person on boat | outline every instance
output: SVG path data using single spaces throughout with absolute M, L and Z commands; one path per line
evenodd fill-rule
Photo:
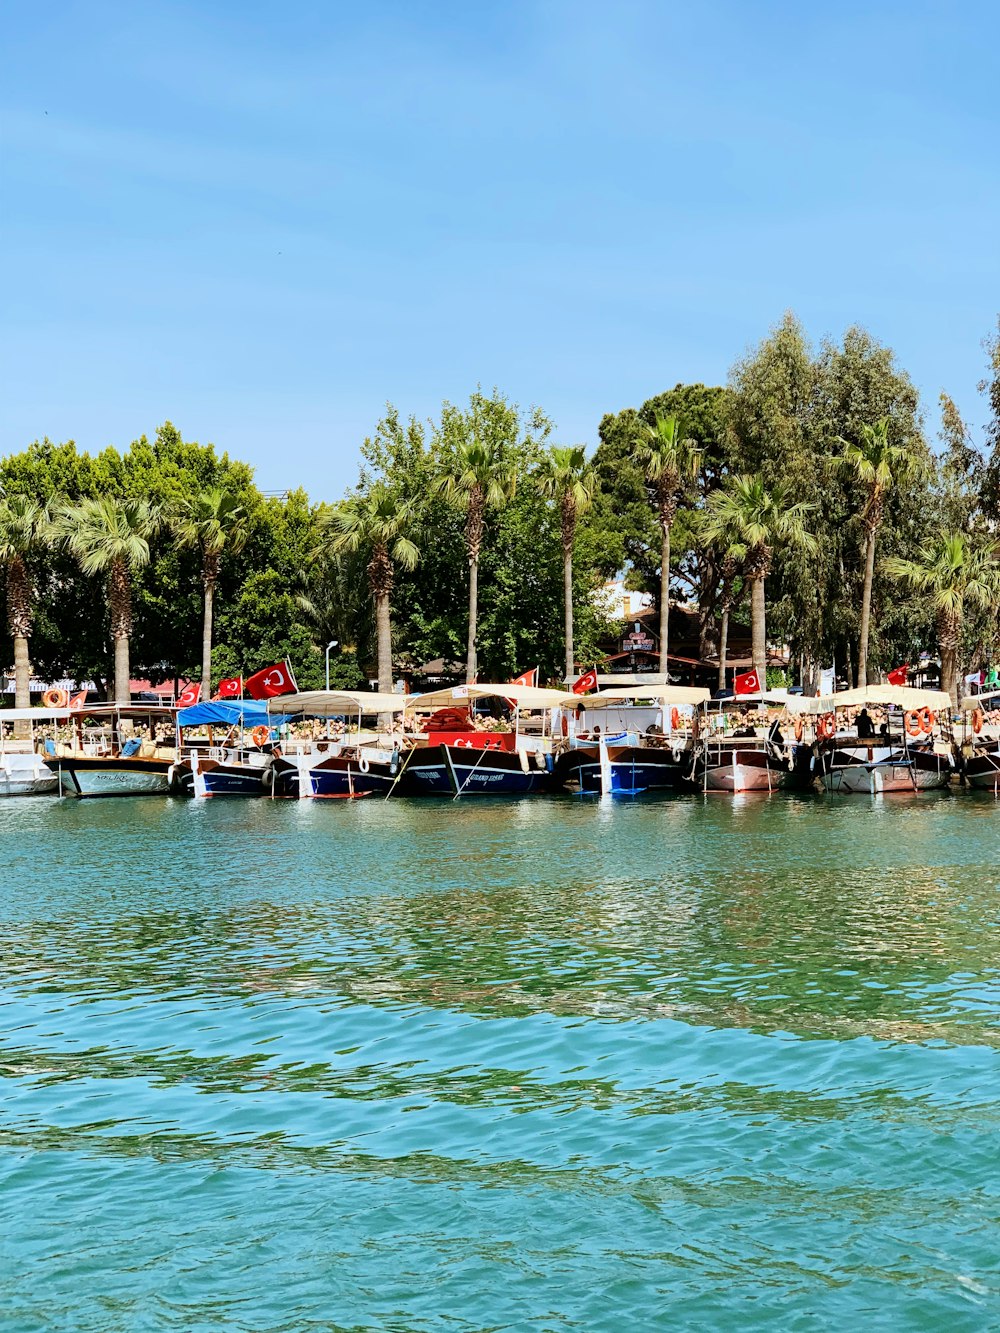
M 876 735 L 875 725 L 871 717 L 868 713 L 867 708 L 863 707 L 857 717 L 857 734 L 859 739 L 874 739 Z

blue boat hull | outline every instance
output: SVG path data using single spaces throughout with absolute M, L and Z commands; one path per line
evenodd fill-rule
M 397 789 L 397 794 L 420 796 L 527 796 L 551 790 L 552 783 L 548 765 L 539 768 L 533 756 L 526 772 L 518 752 L 488 750 L 443 744 L 430 746 L 411 752 Z
M 630 747 L 609 747 L 608 753 L 611 776 L 611 794 L 634 794 L 654 790 L 680 790 L 687 786 L 690 769 L 690 755 L 677 760 L 671 751 Z M 574 786 L 581 792 L 599 794 L 602 790 L 600 754 L 595 746 L 566 751 L 557 759 L 554 776 L 559 785 Z

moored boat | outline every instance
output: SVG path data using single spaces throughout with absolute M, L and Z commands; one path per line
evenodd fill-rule
M 474 684 L 412 697 L 407 704 L 408 710 L 429 713 L 418 736 L 411 737 L 394 794 L 421 796 L 526 796 L 552 790 L 553 747 L 551 733 L 551 713 L 566 702 L 566 692 L 513 683 L 509 684 Z M 472 711 L 478 701 L 485 701 L 494 711 L 488 718 Z
M 586 794 L 637 795 L 647 791 L 679 791 L 689 783 L 693 759 L 693 708 L 709 699 L 707 689 L 667 685 L 635 686 L 584 696 L 574 702 L 564 742 L 558 744 L 553 771 L 553 784 Z
M 28 709 L 0 709 L 0 797 L 50 795 L 56 794 L 59 787 L 58 773 L 46 762 L 45 754 L 39 752 L 39 741 L 35 734 L 34 727 L 40 724 L 53 728 L 71 718 L 69 709 Z M 48 737 L 44 742 L 53 755 L 55 751 L 54 739 Z M 8 726 L 12 732 L 20 730 L 23 734 L 19 737 L 7 734 Z
M 266 705 L 250 700 L 202 701 L 177 712 L 178 758 L 168 772 L 169 789 L 174 793 L 194 797 L 234 796 L 263 797 L 272 762 L 272 737 Z M 203 730 L 207 736 L 203 742 L 184 745 L 185 732 Z M 223 728 L 221 739 L 216 735 Z
M 108 704 L 87 706 L 72 715 L 74 736 L 70 743 L 55 745 L 55 753 L 47 762 L 56 769 L 62 793 L 77 797 L 100 797 L 166 794 L 169 786 L 169 771 L 177 756 L 174 741 L 174 711 L 161 706 Z
M 817 769 L 822 786 L 829 793 L 875 795 L 941 790 L 949 785 L 954 769 L 944 733 L 950 729 L 951 699 L 945 692 L 892 685 L 873 685 L 803 702 L 817 718 Z M 886 714 L 879 731 L 866 711 L 870 706 Z
M 408 701 L 404 695 L 345 690 L 341 691 L 311 691 L 270 700 L 268 708 L 272 723 L 281 723 L 293 716 L 324 722 L 326 734 L 284 741 L 275 756 L 268 784 L 272 796 L 306 799 L 356 798 L 391 794 L 402 766 L 401 750 L 402 736 L 392 725 L 366 733 L 363 729 L 365 717 L 382 719 L 385 723 L 401 714 Z
M 709 701 L 698 712 L 698 738 L 695 745 L 692 781 L 701 791 L 734 794 L 756 792 L 770 793 L 787 784 L 790 769 L 788 753 L 783 739 L 777 740 L 773 722 L 768 726 L 768 710 L 787 708 L 790 699 L 786 691 L 773 691 Z M 740 725 L 730 729 L 735 715 L 739 716 Z

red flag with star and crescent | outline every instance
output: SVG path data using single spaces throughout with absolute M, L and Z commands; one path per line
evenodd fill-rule
M 905 664 L 888 672 L 887 677 L 888 683 L 897 686 L 905 686 L 908 681 L 908 675 L 909 665 Z
M 219 683 L 216 696 L 219 699 L 223 699 L 237 697 L 241 697 L 243 692 L 243 682 L 241 677 L 221 679 Z
M 201 695 L 201 682 L 194 682 L 186 686 L 178 695 L 176 701 L 177 708 L 185 708 L 190 707 L 199 702 Z
M 596 667 L 581 675 L 572 686 L 572 693 L 580 695 L 585 694 L 596 689 L 598 684 Z
M 289 664 L 285 661 L 260 670 L 245 680 L 246 693 L 253 699 L 261 700 L 297 692 L 297 686 Z
M 761 689 L 760 679 L 757 671 L 754 669 L 746 673 L 736 675 L 734 681 L 734 691 L 737 696 L 760 693 Z
M 511 679 L 509 683 L 522 686 L 537 687 L 538 681 L 539 668 L 535 667 L 520 674 Z

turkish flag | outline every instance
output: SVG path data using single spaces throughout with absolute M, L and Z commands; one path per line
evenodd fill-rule
M 510 683 L 518 685 L 533 687 L 537 687 L 538 679 L 538 666 L 536 668 L 528 670 L 511 679 Z
M 246 679 L 245 684 L 246 691 L 252 699 L 260 700 L 297 692 L 297 685 L 287 662 L 283 662 L 261 670 Z
M 579 695 L 587 693 L 596 689 L 598 684 L 596 668 L 592 669 L 580 676 L 572 686 L 572 692 Z
M 909 666 L 906 664 L 889 672 L 887 676 L 888 683 L 898 686 L 906 686 L 908 679 L 908 674 Z
M 220 680 L 217 692 L 217 698 L 222 699 L 242 696 L 243 683 L 241 677 Z
M 199 701 L 201 693 L 201 684 L 196 682 L 186 686 L 177 697 L 176 704 L 177 708 L 182 708 L 191 707 Z
M 734 691 L 737 696 L 760 693 L 761 689 L 760 680 L 756 668 L 744 674 L 735 676 L 734 683 Z

